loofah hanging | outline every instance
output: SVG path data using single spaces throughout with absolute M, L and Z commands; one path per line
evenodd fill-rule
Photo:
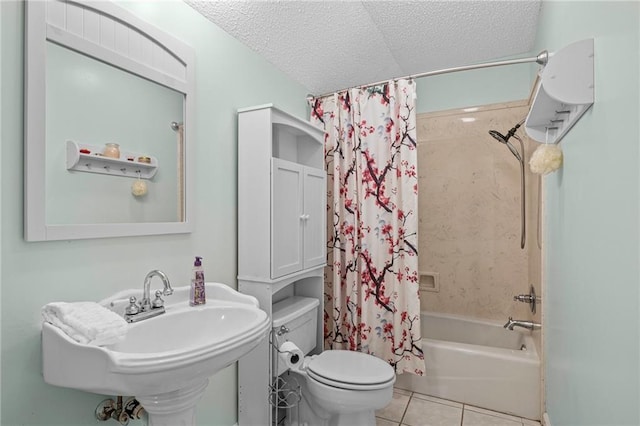
M 541 144 L 534 152 L 529 162 L 531 172 L 544 175 L 548 174 L 560 168 L 563 162 L 563 154 L 561 149 L 557 145 L 551 144 Z
M 147 192 L 147 185 L 145 181 L 139 180 L 137 180 L 133 182 L 131 189 L 132 194 L 137 197 L 141 197 L 145 195 Z

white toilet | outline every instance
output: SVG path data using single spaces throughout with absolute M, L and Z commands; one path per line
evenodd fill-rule
M 392 398 L 395 375 L 393 368 L 387 363 L 380 359 L 368 354 L 343 350 L 327 350 L 318 355 L 307 356 L 298 361 L 294 356 L 290 368 L 282 359 L 290 353 L 280 354 L 274 348 L 273 361 L 274 372 L 280 375 L 288 370 L 293 373 L 301 387 L 302 398 L 299 410 L 291 410 L 294 416 L 299 412 L 299 418 L 290 419 L 290 424 L 314 426 L 375 426 L 375 411 L 388 405 Z M 294 296 L 273 304 L 272 316 L 275 339 L 280 346 L 285 342 L 294 343 L 305 356 L 316 346 L 318 299 Z

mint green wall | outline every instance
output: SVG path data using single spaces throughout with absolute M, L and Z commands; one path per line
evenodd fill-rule
M 22 89 L 23 3 L 0 1 L 0 100 L 0 237 L 1 241 L 0 282 L 2 400 L 0 423 L 4 425 L 83 425 L 96 423 L 91 412 L 104 397 L 45 385 L 40 373 L 39 310 L 47 301 L 97 300 L 123 288 L 139 287 L 145 274 L 152 268 L 165 269 L 175 286 L 186 284 L 193 255 L 203 255 L 208 279 L 236 285 L 236 108 L 270 102 L 301 117 L 306 117 L 305 90 L 180 2 L 135 2 L 125 5 L 146 20 L 192 45 L 197 54 L 196 169 L 196 232 L 187 235 L 28 243 L 22 240 Z M 594 37 L 596 49 L 596 103 L 562 142 L 566 162 L 562 170 L 546 178 L 546 290 L 545 299 L 547 408 L 553 425 L 639 425 L 640 293 L 639 263 L 640 143 L 638 94 L 640 2 L 544 2 L 541 13 L 538 39 L 532 55 L 545 48 L 552 51 L 579 39 Z M 533 79 L 530 66 L 512 66 L 419 79 L 417 112 L 425 112 L 527 98 Z M 236 390 L 235 367 L 217 374 L 199 407 L 199 425 L 232 425 L 236 420 Z
M 2 82 L 3 70 L 2 65 L 4 62 L 0 53 L 0 189 L 2 184 L 2 140 L 4 140 L 3 125 L 3 103 L 1 100 L 4 99 L 4 93 L 1 82 Z M 2 316 L 2 293 L 1 289 L 2 281 L 2 264 L 3 262 L 1 254 L 2 228 L 2 198 L 0 195 L 0 319 Z M 0 424 L 1 422 L 1 418 L 2 406 L 1 402 L 2 394 L 2 368 L 0 368 Z M 0 46 L 2 46 L 3 35 L 0 28 Z M 0 24 L 2 21 L 2 7 L 0 7 Z M 0 349 L 0 367 L 1 365 L 2 356 Z M 1 343 L 1 331 L 0 329 L 0 345 Z
M 556 50 L 574 41 L 593 37 L 595 42 L 595 104 L 561 142 L 565 163 L 560 171 L 545 178 L 546 253 L 545 258 L 546 289 L 543 308 L 545 315 L 546 401 L 552 426 L 639 425 L 639 340 L 640 336 L 639 311 L 639 201 L 640 135 L 638 121 L 640 115 L 639 96 L 639 76 L 640 2 L 567 2 L 543 1 L 536 47 Z
M 417 95 L 416 112 L 421 113 L 468 107 L 526 99 L 530 96 L 535 76 L 531 76 L 529 64 L 512 65 L 445 74 L 417 79 L 416 89 Z
M 1 206 L 1 357 L 2 399 L 0 424 L 4 426 L 23 425 L 82 425 L 97 424 L 92 412 L 104 396 L 45 385 L 41 375 L 40 308 L 49 301 L 99 300 L 121 289 L 142 287 L 143 278 L 150 269 L 158 268 L 166 271 L 174 286 L 187 285 L 194 255 L 203 255 L 207 280 L 223 282 L 236 288 L 236 108 L 271 102 L 300 117 L 306 117 L 306 89 L 295 83 L 180 1 L 132 2 L 125 6 L 143 18 L 191 45 L 196 51 L 197 79 L 195 131 L 191 140 L 196 149 L 195 174 L 195 232 L 184 235 L 28 243 L 22 239 L 23 157 L 22 153 L 23 91 L 23 3 L 3 0 L 0 4 L 1 76 Z M 236 368 L 231 367 L 215 375 L 198 409 L 198 425 L 233 425 L 236 421 Z

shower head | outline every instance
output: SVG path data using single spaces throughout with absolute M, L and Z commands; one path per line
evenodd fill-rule
M 506 136 L 502 134 L 495 130 L 490 130 L 488 133 L 494 138 L 498 141 L 506 145 L 513 155 L 522 163 L 523 159 L 521 155 L 513 145 L 508 141 L 512 137 L 519 139 L 515 134 L 518 129 L 522 124 L 525 121 L 523 120 L 517 124 L 511 129 L 508 132 Z
M 522 157 L 521 156 L 516 149 L 508 140 L 512 135 L 509 135 L 505 136 L 498 132 L 494 130 L 490 130 L 489 133 L 490 135 L 500 142 L 506 145 L 513 155 L 520 161 L 522 161 Z

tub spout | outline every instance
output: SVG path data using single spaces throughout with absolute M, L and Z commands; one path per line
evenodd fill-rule
M 541 328 L 541 324 L 530 321 L 517 320 L 513 320 L 513 318 L 509 316 L 508 322 L 503 327 L 512 330 L 516 327 L 521 327 L 530 330 L 537 330 Z

